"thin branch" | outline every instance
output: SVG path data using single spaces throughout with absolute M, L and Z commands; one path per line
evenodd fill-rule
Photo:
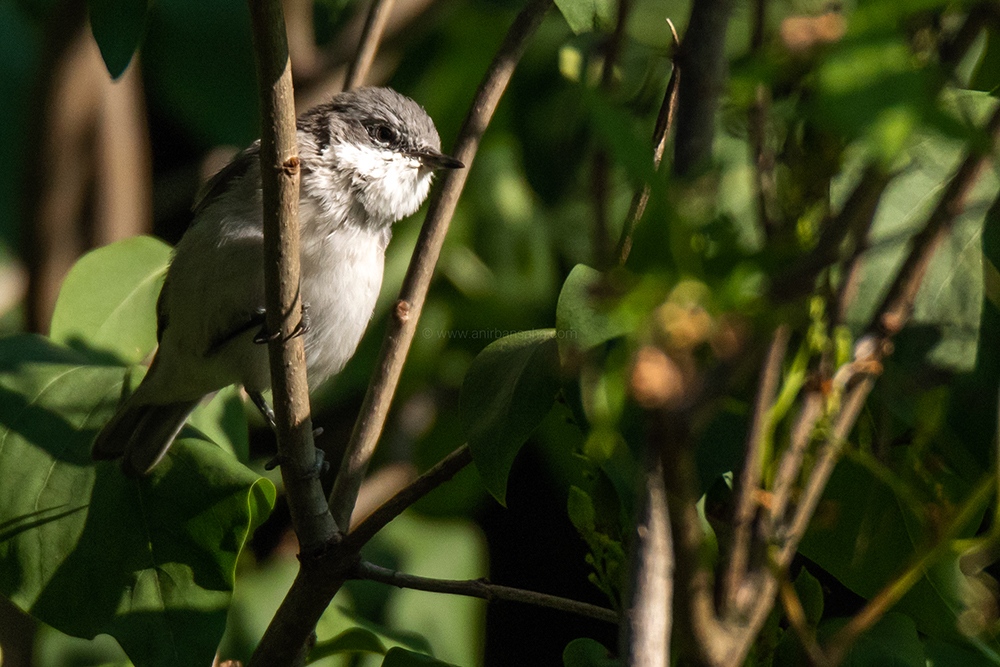
M 610 166 L 610 161 L 606 147 L 599 144 L 594 156 L 591 174 L 591 183 L 594 211 L 594 223 L 592 229 L 593 255 L 596 267 L 604 267 L 615 260 L 610 256 L 608 221 L 608 185 Z M 610 97 L 616 87 L 614 72 L 615 66 L 620 56 L 625 40 L 625 33 L 632 0 L 618 0 L 616 25 L 614 31 L 606 41 L 603 56 L 601 87 L 605 95 Z
M 356 566 L 354 577 L 378 582 L 402 588 L 480 598 L 491 602 L 500 600 L 519 602 L 564 611 L 578 615 L 617 624 L 619 620 L 618 614 L 613 610 L 561 597 L 520 589 L 492 584 L 483 579 L 461 581 L 434 579 L 401 573 L 363 561 Z
M 654 128 L 652 140 L 654 148 L 653 158 L 654 172 L 659 169 L 673 122 L 677 105 L 677 88 L 680 72 L 674 57 L 672 70 Z M 634 194 L 614 254 L 620 267 L 624 265 L 630 253 L 635 229 L 643 215 L 651 193 L 651 186 L 647 182 Z M 672 21 L 666 19 L 672 34 L 675 46 L 680 42 Z
M 382 504 L 353 528 L 348 535 L 346 542 L 359 548 L 366 543 L 387 524 L 428 493 L 449 480 L 472 461 L 471 451 L 467 445 L 463 444 L 434 466 Z
M 447 172 L 433 197 L 399 296 L 389 320 L 376 368 L 329 500 L 330 507 L 339 526 L 348 527 L 358 491 L 379 438 L 412 340 L 444 238 L 482 137 L 528 41 L 551 5 L 553 0 L 532 0 L 515 20 L 480 86 L 455 144 L 453 155 L 464 163 L 467 169 Z
M 1000 137 L 1000 107 L 991 116 L 985 129 L 990 141 L 973 146 L 949 183 L 937 206 L 928 219 L 923 229 L 913 237 L 910 251 L 869 327 L 869 331 L 885 338 L 890 338 L 900 331 L 911 316 L 918 290 L 935 251 L 940 243 L 950 232 L 955 220 L 964 209 L 966 199 L 975 184 L 982 169 L 990 157 L 994 147 Z
M 790 445 L 781 458 L 773 489 L 768 530 L 768 537 L 773 536 L 775 527 L 784 521 L 785 513 L 794 483 L 800 473 L 805 452 L 811 440 L 814 429 L 824 413 L 824 397 L 820 388 L 808 389 L 799 416 L 792 430 Z
M 770 414 L 781 379 L 781 365 L 784 359 L 790 336 L 790 327 L 782 325 L 775 330 L 760 381 L 752 424 L 746 443 L 746 454 L 738 490 L 738 496 L 734 517 L 734 533 L 729 563 L 723 583 L 724 587 L 723 601 L 726 609 L 732 611 L 740 607 L 738 600 L 739 592 L 743 585 L 750 556 L 753 523 L 758 511 L 757 494 L 759 490 L 764 466 L 764 440 L 768 437 Z
M 368 73 L 375 58 L 380 40 L 392 11 L 395 0 L 373 0 L 369 11 L 355 57 L 352 61 L 345 80 L 344 89 L 350 90 L 364 85 Z
M 675 143 L 674 173 L 682 177 L 695 177 L 710 164 L 720 96 L 725 88 L 727 62 L 725 42 L 733 0 L 700 0 L 692 4 L 689 23 L 676 60 L 685 76 L 680 80 L 677 116 L 678 130 Z
M 815 633 L 809 628 L 803 607 L 793 586 L 786 577 L 782 577 L 779 592 L 779 596 L 785 611 L 787 619 L 798 637 L 811 663 L 816 667 L 832 666 L 838 664 L 828 660 L 816 640 Z
M 830 435 L 825 444 L 819 460 L 811 474 L 788 529 L 782 537 L 784 542 L 776 561 L 780 567 L 787 568 L 810 522 L 842 449 L 855 423 L 874 384 L 874 377 L 865 374 L 849 391 Z
M 281 0 L 249 0 L 261 100 L 262 129 L 260 153 L 263 203 L 265 295 L 268 331 L 279 334 L 268 346 L 282 477 L 287 494 L 293 525 L 304 553 L 320 549 L 336 535 L 337 530 L 325 501 L 323 490 L 316 474 L 317 451 L 314 447 L 303 341 L 295 332 L 301 317 L 299 257 L 299 166 L 296 123 L 290 65 Z

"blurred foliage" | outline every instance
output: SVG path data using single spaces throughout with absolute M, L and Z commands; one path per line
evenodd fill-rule
M 694 428 L 705 519 L 724 550 L 731 474 L 741 463 L 763 341 L 782 322 L 794 333 L 765 437 L 765 479 L 773 481 L 775 460 L 788 444 L 801 388 L 847 359 L 918 231 L 996 102 L 1000 57 L 996 25 L 985 31 L 962 63 L 945 63 L 940 50 L 967 15 L 971 2 L 858 0 L 837 9 L 813 0 L 769 1 L 764 45 L 750 49 L 752 2 L 737 2 L 726 43 L 731 66 L 710 172 L 689 183 L 670 178 L 669 150 L 659 173 L 651 170 L 649 138 L 671 68 L 668 16 L 683 35 L 690 2 L 633 1 L 611 92 L 598 87 L 618 4 L 604 0 L 561 0 L 535 36 L 481 145 L 446 241 L 375 464 L 412 461 L 424 469 L 467 440 L 480 475 L 462 474 L 388 527 L 364 554 L 378 564 L 427 576 L 474 579 L 489 573 L 484 537 L 472 526 L 525 485 L 524 460 L 539 465 L 558 502 L 515 519 L 526 523 L 546 514 L 579 537 L 561 544 L 558 563 L 523 563 L 525 570 L 585 568 L 570 596 L 620 606 L 648 408 L 682 405 L 719 374 L 729 380 Z M 100 249 L 80 259 L 63 286 L 48 339 L 17 335 L 0 341 L 0 591 L 57 630 L 84 637 L 113 633 L 137 664 L 207 664 L 224 632 L 221 657 L 247 660 L 295 573 L 278 513 L 257 534 L 251 556 L 243 542 L 274 504 L 274 489 L 260 471 L 272 444 L 257 423 L 249 434 L 238 392 L 230 388 L 200 408 L 166 464 L 147 480 L 123 480 L 113 465 L 89 462 L 89 442 L 126 387 L 134 387 L 155 344 L 154 302 L 170 252 L 159 242 L 140 237 Z M 900 335 L 804 541 L 794 583 L 810 625 L 822 640 L 944 536 L 952 536 L 901 602 L 854 645 L 846 664 L 998 665 L 995 571 L 962 569 L 963 557 L 990 540 L 995 526 L 984 481 L 994 466 L 1000 368 L 996 172 L 986 169 L 930 266 L 910 328 Z M 90 24 L 110 74 L 141 66 L 152 139 L 156 233 L 179 239 L 206 155 L 219 146 L 244 147 L 257 137 L 259 123 L 248 15 L 243 0 L 90 0 Z M 484 603 L 352 582 L 322 619 L 312 659 L 319 665 L 513 664 L 482 653 Z M 472 95 L 520 4 L 499 0 L 478 3 L 438 2 L 385 44 L 392 86 L 426 106 L 449 150 Z M 25 217 L 40 99 L 62 4 L 57 0 L 0 1 L 0 91 L 7 112 L 0 128 L 0 256 L 16 264 Z M 315 421 L 327 431 L 317 442 L 335 458 L 350 430 L 421 223 L 421 213 L 396 225 L 377 313 L 353 361 L 314 397 Z M 864 242 L 848 239 L 793 301 L 773 301 L 772 290 L 815 246 L 871 166 L 893 175 Z M 611 157 L 604 200 L 613 247 L 635 187 L 645 181 L 652 194 L 626 266 L 610 271 L 595 242 L 594 154 L 599 150 Z M 556 649 L 518 645 L 518 664 L 610 665 L 612 636 L 580 638 Z M 763 88 L 769 103 L 760 142 L 774 157 L 773 230 L 759 219 L 751 117 Z M 99 643 L 75 643 L 47 628 L 39 637 L 38 665 L 95 664 L 123 659 Z M 799 641 L 775 612 L 747 664 L 802 665 Z M 324 0 L 314 6 L 316 42 L 333 53 L 340 29 L 363 5 Z M 848 305 L 835 299 L 846 280 L 844 259 L 858 252 L 857 281 Z M 808 473 L 828 424 L 822 420 L 805 459 Z M 520 548 L 485 535 L 491 558 Z M 174 635 L 186 637 L 180 662 L 166 654 Z

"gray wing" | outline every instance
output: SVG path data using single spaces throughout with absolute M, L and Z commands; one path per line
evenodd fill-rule
M 238 155 L 210 179 L 201 190 L 196 198 L 193 210 L 196 215 L 203 211 L 210 203 L 229 189 L 233 183 L 239 180 L 247 172 L 254 160 L 259 160 L 260 146 L 259 140 Z

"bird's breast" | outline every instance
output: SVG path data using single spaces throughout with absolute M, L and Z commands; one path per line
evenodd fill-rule
M 357 348 L 371 318 L 380 291 L 384 266 L 385 236 L 383 232 L 351 226 L 344 226 L 310 243 L 305 233 L 301 249 L 303 302 L 308 306 L 308 329 L 305 335 L 305 352 L 310 386 L 314 387 L 341 370 Z

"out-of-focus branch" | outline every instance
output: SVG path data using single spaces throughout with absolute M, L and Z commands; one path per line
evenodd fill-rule
M 461 581 L 434 579 L 401 573 L 366 562 L 360 562 L 354 572 L 354 577 L 383 583 L 402 588 L 480 598 L 489 601 L 505 600 L 519 602 L 563 611 L 612 623 L 619 623 L 618 614 L 613 610 L 561 597 L 520 589 L 492 584 L 482 579 Z
M 677 103 L 677 86 L 680 74 L 675 58 L 665 94 L 655 123 L 652 141 L 654 148 L 653 156 L 654 170 L 659 169 L 674 119 Z M 614 252 L 619 266 L 624 265 L 628 258 L 632 245 L 635 228 L 643 215 L 651 193 L 651 186 L 647 182 L 633 196 L 620 237 Z M 680 42 L 672 21 L 666 19 L 676 45 Z
M 372 4 L 368 13 L 358 49 L 347 73 L 344 89 L 348 90 L 363 86 L 376 54 L 380 40 L 394 5 L 394 0 L 372 0 Z
M 668 506 L 663 481 L 662 461 L 656 456 L 649 456 L 652 462 L 644 473 L 640 502 L 640 511 L 636 532 L 633 536 L 634 545 L 627 598 L 623 603 L 624 622 L 620 626 L 620 645 L 629 667 L 665 667 L 670 664 L 670 641 L 673 617 L 673 584 L 674 558 Z
M 445 175 L 432 200 L 398 299 L 389 320 L 376 368 L 329 500 L 337 525 L 344 527 L 349 526 L 357 494 L 382 430 L 405 360 L 447 230 L 481 139 L 528 41 L 551 5 L 552 0 L 532 0 L 515 20 L 479 88 L 454 147 L 453 155 L 466 165 L 466 169 L 451 171 Z
M 348 545 L 355 545 L 359 548 L 366 543 L 379 531 L 393 519 L 428 493 L 450 479 L 463 468 L 472 462 L 471 451 L 467 445 L 462 445 L 425 473 L 394 495 L 353 528 L 346 539 Z
M 321 485 L 315 470 L 318 458 L 313 439 L 303 340 L 296 332 L 301 316 L 299 261 L 299 164 L 294 100 L 284 21 L 280 0 L 249 0 L 261 102 L 262 127 L 260 156 L 262 187 L 264 239 L 265 299 L 268 331 L 277 334 L 268 344 L 281 473 L 288 498 L 292 522 L 304 553 L 320 550 L 337 535 L 336 527 L 328 510 Z
M 761 377 L 752 423 L 748 436 L 744 464 L 737 492 L 737 501 L 734 515 L 733 538 L 728 567 L 723 581 L 724 591 L 722 599 L 726 609 L 731 611 L 739 608 L 738 599 L 750 558 L 753 524 L 758 508 L 757 498 L 763 471 L 764 438 L 768 436 L 770 414 L 780 382 L 782 364 L 790 337 L 790 329 L 786 324 L 776 328 Z
M 674 174 L 683 177 L 694 177 L 711 162 L 717 111 L 720 97 L 725 87 L 727 67 L 725 44 L 728 24 L 732 8 L 732 0 L 701 0 L 692 4 L 691 16 L 676 59 L 683 76 L 679 85 L 675 147 Z

